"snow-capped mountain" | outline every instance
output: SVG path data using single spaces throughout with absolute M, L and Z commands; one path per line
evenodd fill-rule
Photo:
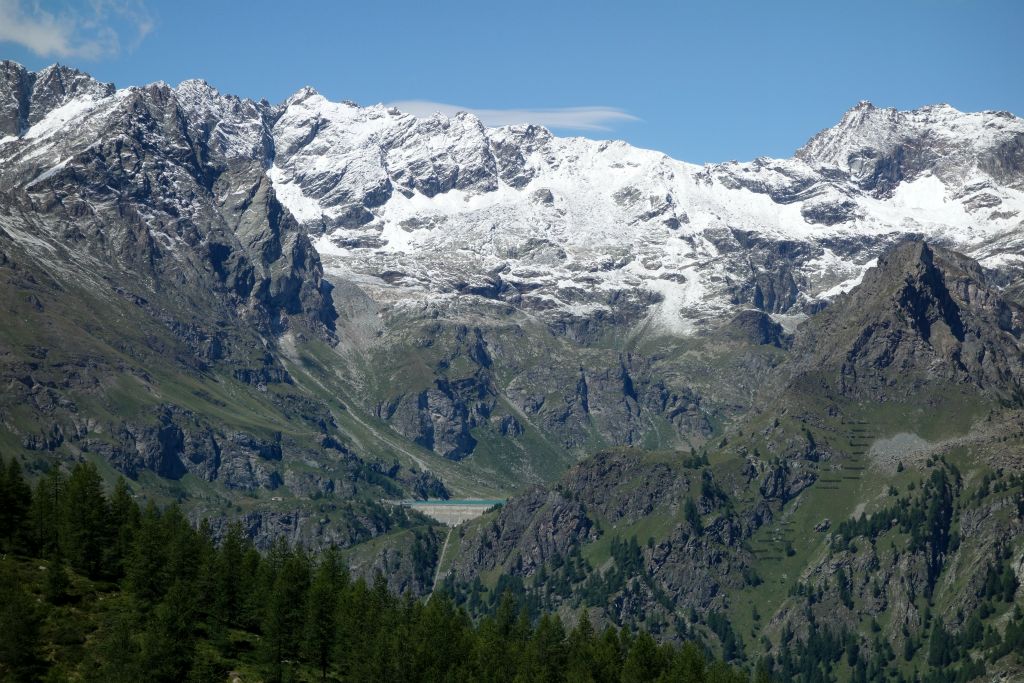
M 557 476 L 569 460 L 599 445 L 650 443 L 672 448 L 701 442 L 716 422 L 747 410 L 777 358 L 769 351 L 746 351 L 709 361 L 699 348 L 709 340 L 780 347 L 799 322 L 857 284 L 888 246 L 911 234 L 965 252 L 999 272 L 990 280 L 1017 297 L 1024 260 L 1024 121 L 1004 112 L 961 113 L 943 104 L 905 113 L 860 103 L 789 158 L 696 166 L 620 142 L 558 137 L 537 126 L 486 127 L 471 114 L 419 118 L 387 107 L 334 103 L 306 87 L 278 106 L 224 95 L 200 80 L 117 89 L 74 70 L 56 66 L 34 73 L 6 61 L 0 67 L 0 262 L 26 263 L 116 307 L 137 301 L 131 314 L 157 320 L 207 368 L 232 363 L 231 374 L 258 388 L 311 366 L 304 345 L 317 338 L 331 348 L 316 382 L 347 403 L 334 424 L 321 416 L 314 422 L 320 436 L 390 457 L 398 449 L 409 466 L 435 454 L 460 462 L 475 455 L 474 478 L 492 488 Z M 239 482 L 289 482 L 289 473 L 276 477 L 259 458 L 269 447 L 248 452 L 231 471 Z M 187 455 L 164 470 L 221 477 L 213 455 Z M 122 458 L 133 464 L 144 447 L 127 445 Z M 371 444 L 364 435 L 378 429 L 385 435 Z M 181 418 L 161 413 L 188 433 Z
M 792 157 L 696 166 L 620 142 L 558 137 L 535 125 L 487 129 L 472 114 L 418 118 L 389 107 L 334 103 L 306 87 L 278 106 L 225 96 L 199 80 L 163 91 L 179 105 L 185 127 L 206 145 L 207 164 L 240 160 L 262 164 L 280 201 L 313 237 L 330 277 L 358 282 L 380 300 L 404 304 L 466 294 L 497 299 L 557 319 L 606 315 L 625 301 L 660 331 L 685 334 L 738 306 L 754 306 L 776 314 L 805 312 L 856 283 L 882 247 L 904 235 L 918 234 L 959 249 L 994 267 L 1019 263 L 1024 203 L 1024 121 L 1005 112 L 962 113 L 944 104 L 904 113 L 860 102 L 837 125 L 818 134 Z M 33 76 L 7 63 L 3 76 L 15 94 L 0 116 L 2 175 L 30 187 L 70 162 L 105 118 L 127 115 L 142 88 L 114 89 L 80 73 L 54 67 Z
M 419 119 L 392 109 L 332 103 L 307 88 L 286 101 L 272 129 L 276 154 L 269 174 L 282 201 L 314 235 L 328 271 L 336 277 L 355 279 L 399 300 L 468 291 L 556 315 L 583 316 L 606 310 L 625 297 L 650 302 L 651 319 L 663 330 L 686 333 L 702 320 L 747 304 L 776 313 L 807 311 L 856 283 L 884 245 L 912 233 L 960 248 L 992 265 L 1018 262 L 1024 201 L 1024 121 L 1004 112 L 962 113 L 944 104 L 904 113 L 860 102 L 834 127 L 816 136 L 792 158 L 696 166 L 622 143 L 555 137 L 542 128 L 521 126 L 487 129 L 470 114 Z

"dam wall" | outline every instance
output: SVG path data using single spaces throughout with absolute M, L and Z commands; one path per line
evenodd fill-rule
M 435 500 L 406 500 L 389 502 L 416 510 L 443 524 L 450 526 L 456 526 L 464 522 L 475 518 L 497 505 L 501 505 L 506 501 L 499 499 L 473 499 L 445 500 L 437 499 Z

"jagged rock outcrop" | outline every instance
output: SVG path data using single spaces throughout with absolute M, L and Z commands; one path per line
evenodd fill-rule
M 794 351 L 803 360 L 797 364 L 797 374 L 839 374 L 832 387 L 841 395 L 881 398 L 907 395 L 933 383 L 969 384 L 1005 400 L 1019 400 L 1024 369 L 1024 343 L 1021 339 L 1024 309 L 1003 297 L 999 287 L 991 284 L 983 268 L 972 259 L 924 242 L 906 242 L 881 257 L 877 267 L 867 272 L 861 285 L 820 314 L 798 335 Z
M 727 323 L 723 330 L 726 336 L 737 341 L 758 345 L 768 345 L 780 347 L 787 343 L 788 339 L 781 325 L 773 320 L 768 314 L 758 310 L 746 310 L 739 313 Z
M 515 572 L 521 575 L 530 575 L 547 560 L 557 555 L 564 555 L 583 540 L 596 537 L 593 525 L 582 505 L 558 492 L 536 488 L 518 497 L 502 508 L 494 522 L 474 534 L 464 537 L 459 547 L 459 557 L 452 571 L 454 578 L 468 580 L 481 572 L 497 568 L 511 562 L 515 567 Z

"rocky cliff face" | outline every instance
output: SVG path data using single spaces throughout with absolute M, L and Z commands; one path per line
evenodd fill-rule
M 881 257 L 878 267 L 868 271 L 861 285 L 813 319 L 799 336 L 795 353 L 804 358 L 800 372 L 835 373 L 839 379 L 836 389 L 843 394 L 875 398 L 923 391 L 928 385 L 969 384 L 1004 400 L 1019 400 L 1024 354 L 1021 338 L 1024 309 L 1004 297 L 1001 290 L 976 262 L 950 251 L 921 242 L 907 242 Z
M 867 102 L 862 102 L 846 113 L 837 127 L 820 132 L 796 153 L 796 157 L 815 165 L 835 167 L 847 173 L 854 183 L 878 196 L 891 195 L 901 182 L 911 182 L 925 174 L 933 174 L 949 187 L 964 184 L 965 171 L 972 172 L 979 178 L 987 178 L 986 186 L 1008 185 L 1020 190 L 1024 166 L 1024 134 L 1020 131 L 1017 118 L 1008 112 L 962 113 L 947 105 L 931 106 L 908 112 L 877 108 Z M 986 187 L 971 185 L 975 192 Z
M 424 473 L 378 463 L 349 447 L 329 408 L 295 385 L 280 345 L 284 336 L 332 344 L 337 314 L 316 248 L 276 193 L 265 171 L 273 149 L 266 106 L 220 95 L 200 82 L 118 90 L 70 68 L 54 67 L 32 74 L 14 63 L 0 64 L 0 132 L 0 298 L 5 316 L 0 335 L 0 448 L 21 453 L 32 470 L 41 470 L 65 460 L 96 458 L 134 481 L 142 494 L 186 501 L 189 507 L 221 520 L 242 511 L 239 500 L 264 498 L 244 511 L 252 534 L 263 544 L 279 532 L 274 520 L 289 519 L 289 538 L 309 544 L 359 542 L 405 523 L 375 501 L 419 488 L 447 495 L 436 479 L 414 483 Z M 332 502 L 315 517 L 308 509 L 309 498 L 337 498 L 358 504 L 359 512 Z
M 8 82 L 33 84 L 21 107 L 26 111 L 18 132 L 4 139 L 0 190 L 5 196 L 3 221 L 6 238 L 32 251 L 39 264 L 54 270 L 78 267 L 98 278 L 97 268 L 107 269 L 111 277 L 140 288 L 139 296 L 159 294 L 198 310 L 208 291 L 218 292 L 216 303 L 231 307 L 222 313 L 245 319 L 262 332 L 285 329 L 290 316 L 328 333 L 334 311 L 317 254 L 288 211 L 281 206 L 262 166 L 270 152 L 257 107 L 187 82 L 175 91 L 162 84 L 119 91 L 63 66 L 32 74 L 5 62 Z M 19 236 L 28 233 L 41 242 L 30 246 Z

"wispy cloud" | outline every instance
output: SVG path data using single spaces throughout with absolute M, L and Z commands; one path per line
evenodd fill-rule
M 389 105 L 417 116 L 424 117 L 439 113 L 449 116 L 464 110 L 475 115 L 486 125 L 492 127 L 528 123 L 541 125 L 550 128 L 592 131 L 611 131 L 614 124 L 640 120 L 636 117 L 618 108 L 597 106 L 539 109 L 480 109 L 422 100 L 407 100 L 388 103 Z
M 0 0 L 0 41 L 18 44 L 43 57 L 98 59 L 117 55 L 124 49 L 134 49 L 154 27 L 153 17 L 141 0 L 91 0 L 85 3 L 50 2 L 47 7 L 37 0 Z

